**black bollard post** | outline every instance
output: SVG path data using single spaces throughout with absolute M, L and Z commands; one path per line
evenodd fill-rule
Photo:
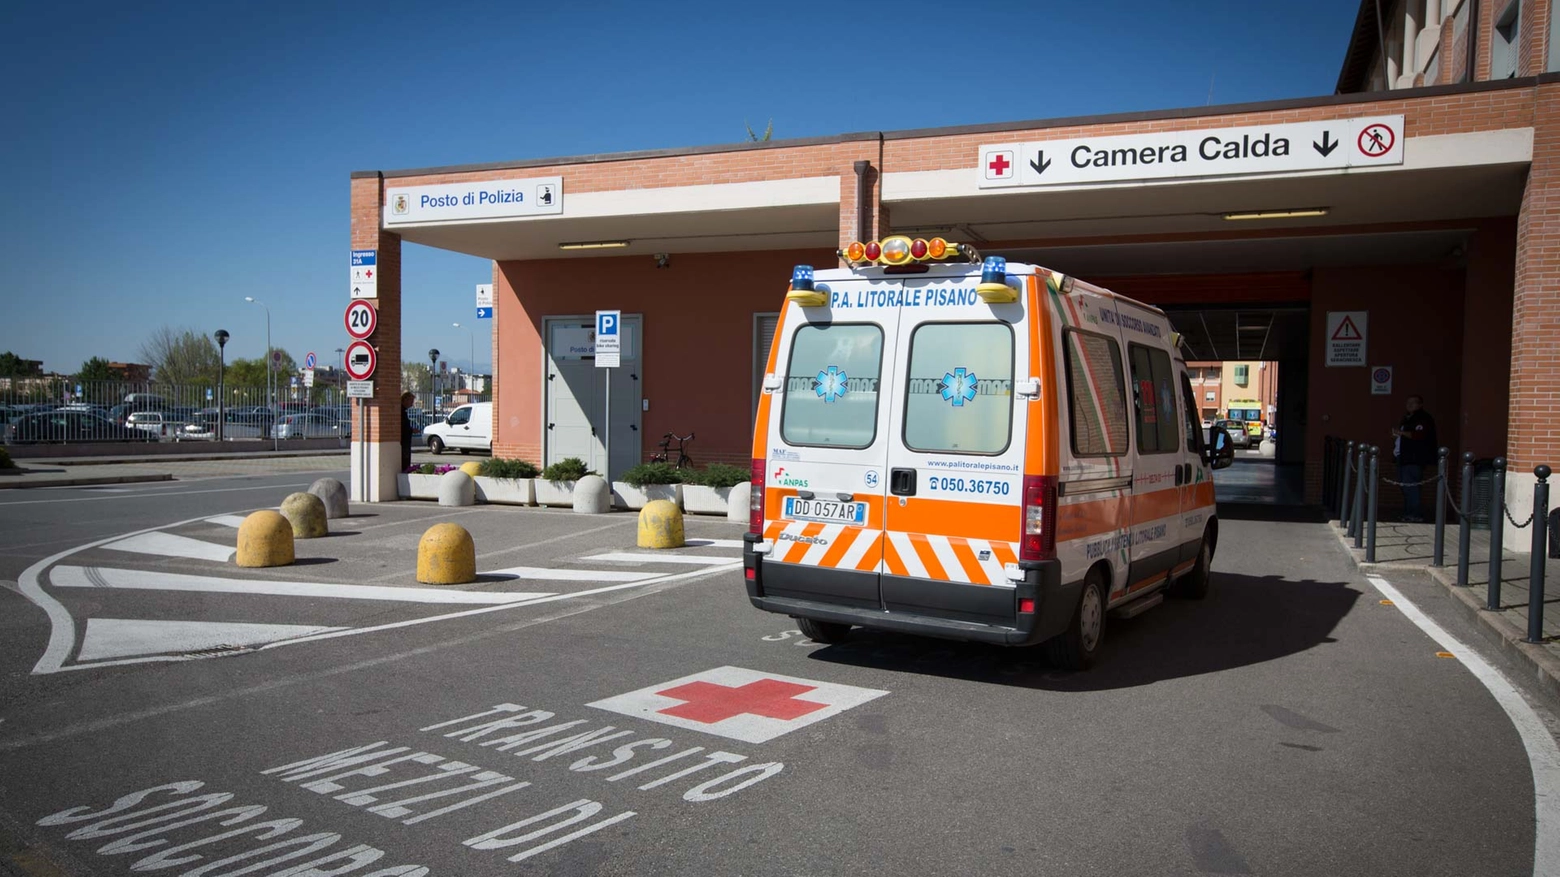
M 1438 452 L 1436 494 L 1436 507 L 1432 567 L 1443 567 L 1446 517 L 1445 512 L 1448 489 L 1447 478 L 1449 448 L 1441 447 Z
M 1353 464 L 1355 443 L 1351 440 L 1347 442 L 1347 449 L 1343 458 L 1342 486 L 1339 499 L 1339 526 L 1347 532 L 1351 521 L 1350 512 L 1351 499 L 1350 494 L 1350 487 L 1352 480 L 1350 468 Z
M 1366 551 L 1366 563 L 1376 563 L 1377 512 L 1378 506 L 1379 464 L 1379 446 L 1372 445 L 1369 450 L 1369 489 L 1368 512 L 1368 539 Z
M 1502 568 L 1505 480 L 1505 472 L 1506 462 L 1504 457 L 1497 457 L 1493 462 L 1493 488 L 1489 504 L 1488 518 L 1490 523 L 1490 552 L 1488 566 L 1488 591 L 1486 608 L 1491 611 L 1498 611 L 1500 607 Z
M 1533 531 L 1530 569 L 1527 641 L 1531 643 L 1543 643 L 1543 608 L 1544 602 L 1548 504 L 1549 486 L 1546 479 L 1551 476 L 1551 467 L 1541 464 L 1533 469 L 1538 482 L 1534 485 L 1532 527 Z
M 1463 505 L 1460 522 L 1457 585 L 1466 587 L 1469 582 L 1469 571 L 1471 539 L 1471 501 L 1473 486 L 1474 454 L 1470 451 L 1463 454 L 1461 497 Z
M 1352 506 L 1349 534 L 1354 540 L 1353 548 L 1362 548 L 1364 535 L 1363 518 L 1368 461 L 1367 447 L 1363 442 L 1358 445 L 1358 451 L 1355 469 L 1356 481 Z

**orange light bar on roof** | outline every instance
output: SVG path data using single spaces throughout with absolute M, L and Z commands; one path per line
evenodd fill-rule
M 980 264 L 981 258 L 974 248 L 967 245 L 949 242 L 940 237 L 914 239 L 903 235 L 894 235 L 885 238 L 881 241 L 853 242 L 837 252 L 840 258 L 852 265 L 868 265 L 901 266 L 914 263 L 933 262 L 957 258 Z

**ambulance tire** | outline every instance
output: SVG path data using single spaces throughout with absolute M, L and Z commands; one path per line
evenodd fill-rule
M 1049 662 L 1059 669 L 1074 671 L 1087 670 L 1094 662 L 1104 638 L 1107 605 L 1102 577 L 1096 569 L 1088 574 L 1070 625 L 1065 632 L 1045 642 L 1044 646 Z
M 1192 570 L 1173 582 L 1167 590 L 1167 594 L 1173 597 L 1185 599 L 1200 600 L 1206 597 L 1209 592 L 1211 577 L 1211 562 L 1212 550 L 1209 539 L 1205 536 L 1201 544 L 1195 565 Z
M 438 436 L 433 436 L 428 438 L 428 449 L 435 455 L 442 454 L 445 448 L 444 444 Z
M 823 644 L 836 644 L 844 641 L 847 637 L 852 626 L 847 624 L 820 621 L 808 618 L 797 618 L 798 626 L 802 633 L 812 641 Z

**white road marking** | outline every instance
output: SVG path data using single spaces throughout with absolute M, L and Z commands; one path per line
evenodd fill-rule
M 139 655 L 193 652 L 223 646 L 253 646 L 300 636 L 339 630 L 343 628 L 302 625 L 92 618 L 87 621 L 78 661 L 93 661 Z
M 744 544 L 743 540 L 719 539 L 686 539 L 686 547 L 742 548 Z
M 205 519 L 207 523 L 216 524 L 233 528 L 239 528 L 245 520 L 245 516 L 233 515 L 221 515 L 214 517 Z
M 503 605 L 552 596 L 551 592 L 525 592 L 468 591 L 450 588 L 431 588 L 274 581 L 177 574 L 140 570 L 87 568 L 72 566 L 57 566 L 49 572 L 49 583 L 54 586 L 68 588 L 99 588 L 247 594 L 273 596 L 295 596 L 416 603 Z
M 126 538 L 107 544 L 102 548 L 120 551 L 160 556 L 213 561 L 225 563 L 236 553 L 236 548 L 225 546 L 166 532 L 152 532 Z
M 1431 619 L 1382 577 L 1367 576 L 1368 580 L 1410 620 L 1428 636 L 1457 658 L 1489 691 L 1511 720 L 1523 742 L 1529 760 L 1534 782 L 1536 828 L 1533 874 L 1538 875 L 1560 875 L 1560 748 L 1546 726 L 1516 688 L 1493 666 Z
M 580 557 L 581 560 L 594 562 L 635 563 L 670 563 L 712 565 L 730 564 L 735 562 L 732 558 L 689 555 L 646 554 L 625 552 L 617 552 Z
M 564 581 L 620 582 L 636 581 L 652 577 L 657 574 L 633 572 L 529 567 L 521 566 L 494 570 L 484 575 L 508 575 L 523 580 Z
M 188 491 L 170 492 L 159 492 L 155 494 L 137 493 L 125 495 L 84 497 L 46 500 L 27 500 L 11 502 L 0 502 L 0 508 L 20 505 L 89 502 L 98 502 L 130 498 L 141 499 L 174 496 L 259 490 L 274 490 L 292 487 L 308 487 L 312 482 L 301 483 Z M 197 518 L 181 522 L 185 524 L 192 523 L 201 519 Z

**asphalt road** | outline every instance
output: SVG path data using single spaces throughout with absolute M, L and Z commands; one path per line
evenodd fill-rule
M 0 578 L 15 582 L 37 561 L 70 551 L 40 574 L 43 589 L 71 617 L 63 632 L 15 589 L 0 595 L 0 867 L 27 874 L 242 873 L 379 874 L 791 874 L 1534 874 L 1534 781 L 1521 738 L 1491 694 L 1357 574 L 1323 525 L 1227 518 L 1208 600 L 1168 603 L 1131 621 L 1110 621 L 1103 664 L 1083 675 L 1054 672 L 1038 653 L 858 631 L 837 647 L 806 643 L 791 620 L 751 609 L 730 546 L 740 525 L 690 519 L 690 534 L 706 541 L 665 561 L 634 563 L 634 518 L 516 509 L 441 510 L 423 503 L 375 507 L 304 551 L 285 575 L 236 574 L 230 565 L 166 554 L 232 537 L 212 516 L 272 505 L 314 474 L 124 487 L 0 492 Z M 453 607 L 339 598 L 348 587 L 411 588 L 403 566 L 417 534 L 434 519 L 467 522 L 484 554 L 478 605 Z M 227 657 L 91 666 L 98 657 L 133 654 L 134 623 L 155 619 L 310 625 L 330 633 Z M 1393 578 L 1403 594 L 1471 645 L 1479 641 L 1424 580 Z M 216 579 L 310 581 L 312 590 L 259 596 L 212 591 Z M 156 538 L 164 553 L 79 545 L 184 521 Z M 137 590 L 124 581 L 183 574 L 197 591 Z M 61 635 L 70 646 L 54 672 L 33 672 Z

